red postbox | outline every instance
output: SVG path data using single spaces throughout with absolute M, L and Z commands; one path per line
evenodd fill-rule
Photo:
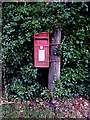
M 36 35 L 35 33 L 34 36 L 34 66 L 37 67 L 41 68 L 45 68 L 49 67 L 49 33 L 47 32 L 38 32 L 40 33 Z

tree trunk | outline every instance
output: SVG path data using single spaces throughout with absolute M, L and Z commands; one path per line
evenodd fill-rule
M 50 59 L 51 63 L 50 61 L 49 74 L 48 87 L 49 91 L 51 88 L 53 92 L 55 92 L 54 83 L 51 81 L 54 81 L 54 77 L 56 76 L 56 78 L 60 78 L 60 63 L 61 59 L 60 55 L 55 55 L 54 53 L 55 49 L 59 46 L 57 45 L 52 45 L 50 49 Z M 53 35 L 51 37 L 51 44 L 60 44 L 61 40 L 61 31 L 58 27 L 58 29 L 55 29 Z

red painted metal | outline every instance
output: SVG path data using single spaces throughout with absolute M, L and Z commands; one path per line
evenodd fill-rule
M 38 32 L 40 33 L 36 35 L 35 33 L 34 36 L 34 65 L 35 67 L 44 68 L 48 68 L 49 66 L 49 33 L 47 32 Z

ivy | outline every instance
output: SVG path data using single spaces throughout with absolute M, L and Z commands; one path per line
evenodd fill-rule
M 55 54 L 60 54 L 61 58 L 62 58 L 61 65 L 61 73 L 60 80 L 55 80 L 55 86 L 57 93 L 54 94 L 62 96 L 66 95 L 67 96 L 75 94 L 76 95 L 83 95 L 88 97 L 89 91 L 88 93 L 90 86 L 88 85 L 89 81 L 88 68 L 89 61 L 88 63 L 89 53 L 89 45 L 88 45 L 90 37 L 89 32 L 89 14 L 87 6 L 87 3 L 66 3 L 52 2 L 54 3 L 46 2 L 48 3 L 42 2 L 30 3 L 26 2 L 28 3 L 3 3 L 3 16 L 2 20 L 3 24 L 3 41 L 2 39 L 3 55 L 4 63 L 6 68 L 6 72 L 7 88 L 9 92 L 17 94 L 22 97 L 22 100 L 24 97 L 28 99 L 33 96 L 38 96 L 39 92 L 43 90 L 43 86 L 40 85 L 37 76 L 38 76 L 37 69 L 33 66 L 34 61 L 33 56 L 33 33 L 38 34 L 38 32 L 40 32 L 45 31 L 50 33 L 50 38 L 55 28 L 61 28 L 62 34 L 62 38 L 61 45 L 55 50 Z

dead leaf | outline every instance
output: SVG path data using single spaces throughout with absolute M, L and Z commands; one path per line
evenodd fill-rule
M 4 101 L 1 101 L 1 105 L 3 102 Z
M 22 108 L 20 104 L 19 108 Z
M 67 115 L 65 115 L 65 118 L 69 116 Z
M 76 118 L 76 116 L 72 117 L 75 118 Z
M 49 108 L 48 104 L 46 107 Z
M 39 102 L 39 100 L 36 100 L 36 102 Z

